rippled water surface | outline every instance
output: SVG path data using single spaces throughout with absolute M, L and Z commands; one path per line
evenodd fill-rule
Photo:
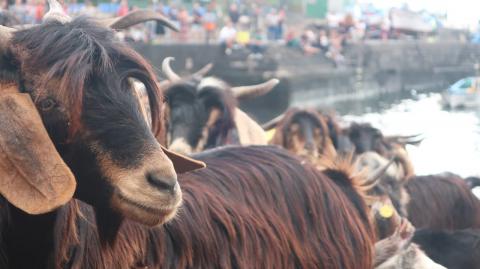
M 385 109 L 372 108 L 366 107 L 368 109 L 377 111 L 358 115 L 347 114 L 343 117 L 348 121 L 368 122 L 380 129 L 387 135 L 403 135 L 422 134 L 425 140 L 418 146 L 409 146 L 408 151 L 416 168 L 416 173 L 420 175 L 439 173 L 449 171 L 465 177 L 473 175 L 480 175 L 480 109 L 444 111 L 440 104 L 441 96 L 437 93 L 419 95 L 414 99 L 407 99 L 391 104 Z

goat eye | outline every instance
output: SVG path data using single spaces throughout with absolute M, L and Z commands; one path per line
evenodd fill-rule
M 51 98 L 46 98 L 40 102 L 40 109 L 44 111 L 46 111 L 50 110 L 56 106 L 56 101 Z

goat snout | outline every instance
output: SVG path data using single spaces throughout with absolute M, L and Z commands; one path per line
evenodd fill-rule
M 318 157 L 318 153 L 317 148 L 314 142 L 307 142 L 304 147 L 305 151 L 310 155 L 314 157 Z
M 307 142 L 305 145 L 305 149 L 310 152 L 313 152 L 315 149 L 315 144 L 312 142 Z
M 152 171 L 147 173 L 146 177 L 149 184 L 155 188 L 163 192 L 168 192 L 172 194 L 174 194 L 177 190 L 178 192 L 179 187 L 176 176 L 171 176 L 167 177 L 162 173 L 158 171 Z

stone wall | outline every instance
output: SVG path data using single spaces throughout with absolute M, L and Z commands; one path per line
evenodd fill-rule
M 413 90 L 436 90 L 443 89 L 460 78 L 478 73 L 478 68 L 480 61 L 480 47 L 466 43 L 452 42 L 433 43 L 412 41 L 392 41 L 387 43 L 383 42 L 369 42 L 364 44 L 350 45 L 345 48 L 345 63 L 341 66 L 337 67 L 328 59 L 321 55 L 305 56 L 299 51 L 281 46 L 271 46 L 264 57 L 250 57 L 247 51 L 237 50 L 227 56 L 219 46 L 195 45 L 135 45 L 136 49 L 155 65 L 160 70 L 162 60 L 169 55 L 177 58 L 172 67 L 180 73 L 187 74 L 195 71 L 211 61 L 215 64 L 211 74 L 219 77 L 234 85 L 256 84 L 272 77 L 281 77 L 281 84 L 268 95 L 252 100 L 241 101 L 241 107 L 259 120 L 264 121 L 280 113 L 289 106 L 295 105 L 323 107 L 350 100 L 359 100 L 379 95 Z

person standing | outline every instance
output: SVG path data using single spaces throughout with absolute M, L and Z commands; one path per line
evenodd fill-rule
M 279 21 L 278 13 L 277 13 L 276 9 L 272 8 L 266 17 L 267 31 L 268 40 L 276 40 Z
M 44 15 L 45 14 L 45 10 L 46 2 L 45 0 L 38 0 L 35 7 L 35 13 L 34 18 L 35 16 L 35 22 L 37 23 L 41 23 Z
M 278 24 L 276 34 L 276 40 L 279 40 L 283 38 L 284 26 L 285 21 L 286 17 L 286 11 L 285 7 L 283 7 L 279 10 L 278 15 Z
M 130 10 L 128 0 L 122 0 L 118 11 L 117 14 L 117 16 L 121 17 L 124 16 L 129 13 L 129 8 Z
M 178 19 L 180 27 L 179 37 L 180 41 L 187 41 L 188 34 L 190 27 L 190 17 L 188 12 L 185 7 L 181 6 L 178 15 Z
M 217 26 L 217 14 L 215 8 L 214 2 L 211 2 L 208 7 L 207 11 L 204 16 L 204 27 L 206 34 L 206 43 L 209 44 L 210 40 L 214 34 L 216 30 Z
M 233 24 L 227 17 L 225 24 L 220 31 L 219 34 L 218 40 L 222 48 L 225 52 L 226 54 L 230 54 L 232 46 L 234 45 L 237 33 L 237 31 L 233 25 Z
M 229 10 L 228 12 L 230 20 L 233 25 L 235 25 L 237 24 L 240 17 L 240 14 L 238 6 L 236 3 L 232 3 L 229 8 Z
M 27 12 L 26 7 L 22 2 L 22 0 L 16 0 L 14 4 L 9 7 L 9 11 L 17 18 L 21 21 L 22 24 L 25 23 Z

